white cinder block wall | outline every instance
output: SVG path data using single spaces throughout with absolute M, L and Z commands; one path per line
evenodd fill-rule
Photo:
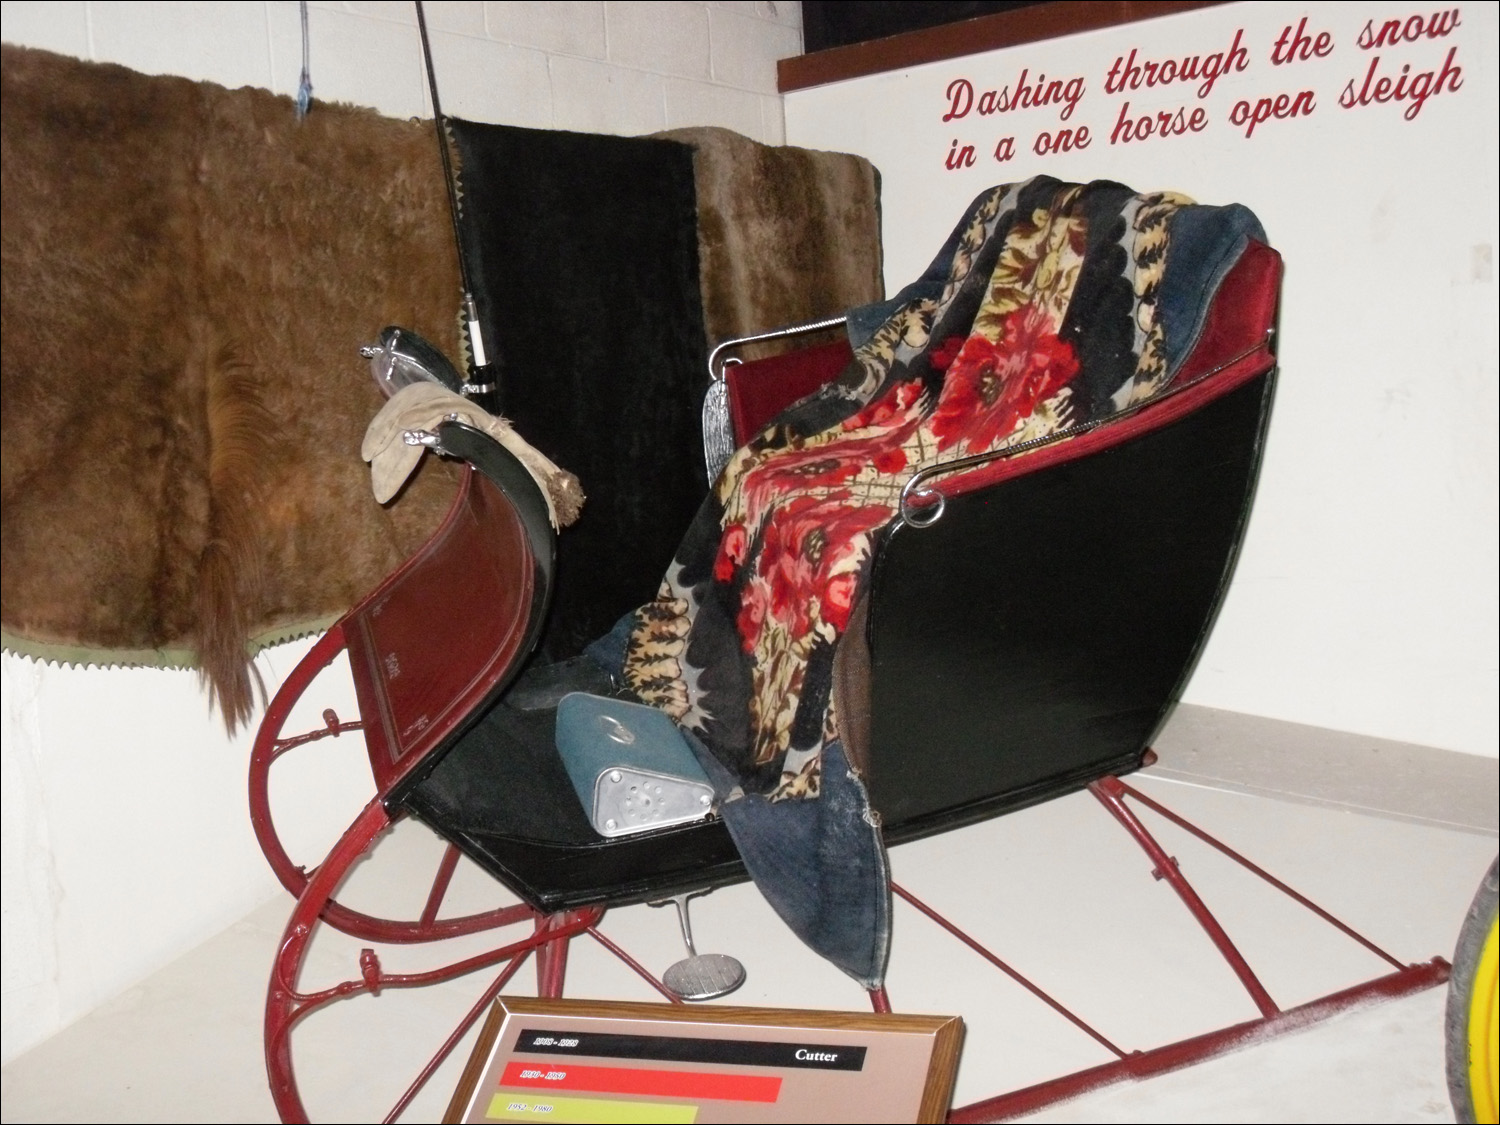
M 782 101 L 776 90 L 775 61 L 801 51 L 801 4 L 784 0 L 646 2 L 642 0 L 551 0 L 526 3 L 438 0 L 425 4 L 445 111 L 467 118 L 535 127 L 632 135 L 685 126 L 720 124 L 767 143 L 782 143 Z M 295 94 L 302 64 L 298 4 L 291 2 L 194 3 L 6 2 L 2 6 L 4 40 L 137 69 Z M 399 0 L 337 3 L 313 0 L 309 19 L 314 98 L 375 107 L 392 117 L 431 116 L 412 4 Z
M 249 737 L 226 739 L 190 672 L 61 668 L 3 657 L 3 1059 L 9 1060 L 221 929 L 278 891 L 252 837 L 244 793 Z M 785 0 L 662 3 L 574 1 L 533 3 L 429 2 L 427 12 L 445 111 L 476 120 L 627 135 L 691 125 L 721 125 L 774 145 L 783 139 L 782 102 L 775 85 L 775 60 L 801 52 L 801 5 Z M 138 69 L 294 94 L 302 65 L 299 7 L 295 2 L 187 3 L 7 2 L 0 9 L 3 40 Z M 314 99 L 370 105 L 392 116 L 431 115 L 412 5 L 404 2 L 314 3 L 309 18 Z M 293 835 L 313 835 L 333 803 L 353 813 L 368 795 L 351 763 L 328 762 L 305 771 L 303 804 L 287 808 Z M 308 646 L 294 643 L 261 656 L 260 669 L 274 690 Z

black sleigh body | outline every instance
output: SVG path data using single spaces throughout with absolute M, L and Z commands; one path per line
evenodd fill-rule
M 252 816 L 263 849 L 296 903 L 272 973 L 266 1012 L 266 1053 L 273 1094 L 285 1120 L 306 1116 L 292 1060 L 292 1028 L 336 1000 L 489 971 L 478 1000 L 394 1113 L 530 958 L 540 995 L 562 995 L 570 941 L 589 935 L 619 953 L 630 971 L 651 975 L 597 929 L 605 908 L 697 892 L 748 878 L 720 819 L 608 840 L 594 832 L 553 746 L 556 683 L 572 684 L 584 635 L 604 633 L 613 619 L 649 597 L 704 490 L 697 401 L 659 402 L 659 388 L 632 390 L 625 370 L 599 397 L 621 403 L 618 422 L 601 426 L 596 402 L 560 410 L 544 384 L 516 395 L 506 412 L 553 460 L 580 473 L 601 527 L 554 533 L 539 488 L 511 454 L 459 421 L 436 427 L 437 447 L 464 465 L 452 511 L 428 543 L 330 630 L 277 693 L 256 740 L 251 775 Z M 1117 779 L 1147 762 L 1152 739 L 1181 695 L 1227 591 L 1250 515 L 1276 384 L 1273 337 L 1282 264 L 1274 249 L 1253 242 L 1222 282 L 1195 346 L 1165 392 L 1094 427 L 1034 446 L 943 466 L 912 481 L 901 514 L 882 532 L 869 574 L 867 610 L 847 639 L 845 735 L 865 771 L 888 846 L 938 833 L 1089 787 L 1157 862 L 1153 841 L 1124 803 L 1138 796 Z M 316 868 L 296 863 L 276 831 L 269 778 L 276 760 L 307 743 L 362 733 L 376 790 L 365 809 Z M 383 918 L 340 901 L 343 879 L 395 821 L 411 817 L 431 827 L 448 845 L 423 907 L 405 918 Z M 345 982 L 319 989 L 303 981 L 310 937 L 323 924 L 369 942 L 411 946 L 496 931 L 494 947 L 419 974 L 388 972 L 372 950 Z M 302 735 L 283 730 L 293 709 L 327 666 L 346 652 L 360 715 L 325 717 Z M 442 903 L 463 856 L 506 885 L 518 901 L 477 914 L 451 914 Z M 1212 918 L 1179 891 L 1270 1023 L 1287 1020 Z M 1387 994 L 1435 983 L 1443 964 L 1407 968 L 1381 953 L 1398 970 L 1371 986 Z M 1115 1051 L 1119 1057 L 1077 1088 L 1148 1070 L 1149 1053 Z M 954 1120 L 985 1120 L 1038 1103 L 1036 1093 L 955 1111 Z M 1249 1032 L 1241 1025 L 1174 1054 L 1172 1066 L 1231 1047 Z M 499 263 L 485 275 L 491 318 L 515 285 Z M 637 539 L 629 521 L 657 526 Z

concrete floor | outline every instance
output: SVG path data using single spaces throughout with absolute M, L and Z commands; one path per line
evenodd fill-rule
M 1165 884 L 1154 881 L 1145 858 L 1089 795 L 1078 794 L 974 827 L 898 848 L 891 854 L 895 879 L 989 942 L 996 952 L 1126 1048 L 1145 1048 L 1253 1017 L 1255 1010 Z M 1403 765 L 1447 780 L 1453 800 L 1403 801 L 1399 776 L 1384 796 L 1361 792 L 1354 802 L 1268 767 L 1231 776 L 1214 762 L 1215 716 L 1188 712 L 1162 741 L 1164 764 L 1133 779 L 1143 791 L 1219 835 L 1406 962 L 1450 955 L 1467 905 L 1494 853 L 1495 764 L 1450 755 Z M 291 903 L 278 898 L 3 1069 L 3 1116 L 6 1121 L 273 1121 L 261 1052 L 261 1018 L 268 969 Z M 1452 1121 L 1442 1068 L 1443 989 L 1361 1009 L 1174 1074 L 1102 1090 L 1036 1115 L 1038 1121 Z M 963 1014 L 968 1032 L 955 1105 L 1106 1061 L 1103 1050 L 898 901 L 889 990 L 897 1010 Z M 376 1120 L 489 978 L 477 977 L 445 986 L 348 1000 L 305 1022 L 294 1037 L 299 1082 L 314 1120 Z M 1288 1007 L 1382 972 L 1382 963 L 1174 827 L 1144 816 L 1220 917 L 1279 1004 Z M 862 991 L 805 950 L 778 922 L 752 887 L 741 885 L 694 902 L 698 949 L 734 953 L 750 971 L 735 1004 L 863 1010 Z M 341 899 L 376 910 L 418 909 L 441 846 L 419 826 L 402 824 L 353 875 Z M 672 913 L 641 906 L 610 912 L 602 930 L 657 972 L 682 954 Z M 649 1000 L 655 995 L 590 941 L 579 941 L 569 961 L 570 995 Z M 359 943 L 320 930 L 303 981 L 317 986 L 356 975 Z M 405 1119 L 438 1120 L 458 1080 L 467 1042 L 436 1075 Z M 455 910 L 495 904 L 504 893 L 475 869 L 461 869 L 450 899 Z M 431 967 L 430 948 L 381 949 L 388 970 Z M 455 943 L 444 960 L 484 947 L 483 935 Z M 535 987 L 529 968 L 515 982 L 520 993 Z

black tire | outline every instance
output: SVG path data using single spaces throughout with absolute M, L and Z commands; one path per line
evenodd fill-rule
M 1496 997 L 1496 966 L 1497 898 L 1500 894 L 1497 882 L 1497 861 L 1492 864 L 1481 883 L 1464 922 L 1455 951 L 1446 1012 L 1446 1055 L 1448 1087 L 1458 1123 L 1496 1122 L 1496 1068 L 1494 1028 Z M 1487 1054 L 1489 1058 L 1475 1057 L 1475 1050 Z M 1487 996 L 1476 994 L 1476 990 L 1487 992 Z

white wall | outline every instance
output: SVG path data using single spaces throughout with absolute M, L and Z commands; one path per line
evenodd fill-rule
M 249 738 L 226 739 L 190 672 L 48 667 L 6 654 L 0 667 L 3 690 L 3 1058 L 10 1059 L 241 916 L 277 890 L 251 835 L 245 793 Z M 775 89 L 775 59 L 801 52 L 801 5 L 785 0 L 736 2 L 427 3 L 445 111 L 477 120 L 626 135 L 701 124 L 723 125 L 770 144 L 783 140 L 782 102 Z M 302 59 L 297 3 L 4 3 L 0 10 L 0 34 L 6 41 L 155 72 L 295 93 Z M 407 3 L 313 3 L 309 19 L 314 98 L 373 106 L 392 116 L 430 115 L 413 10 Z M 320 755 L 302 776 L 304 797 L 287 809 L 294 836 L 314 838 L 324 826 L 347 822 L 363 800 L 358 760 Z M 273 691 L 308 645 L 301 642 L 263 654 L 258 663 Z M 345 716 L 353 713 L 352 692 L 340 682 L 331 700 Z
M 425 4 L 445 112 L 472 119 L 536 127 L 632 135 L 691 125 L 724 125 L 767 143 L 782 143 L 783 118 L 774 61 L 801 52 L 801 5 L 783 0 L 654 3 L 631 0 L 557 0 L 525 3 L 437 1 Z M 5 0 L 2 33 L 5 41 L 128 66 L 147 73 L 166 73 L 294 95 L 301 67 L 300 26 L 295 2 L 21 2 Z M 396 0 L 339 3 L 312 0 L 309 20 L 314 98 L 375 107 L 390 116 L 431 115 L 412 3 Z
M 1411 124 L 1381 106 L 1341 112 L 1333 104 L 1351 66 L 1349 40 L 1368 14 L 1409 10 L 1386 5 L 1237 5 L 794 94 L 785 99 L 791 142 L 864 153 L 884 174 L 888 282 L 899 286 L 925 264 L 962 206 L 986 184 L 1045 171 L 1067 178 L 1111 177 L 1254 206 L 1289 260 L 1282 344 L 1284 379 L 1255 523 L 1235 589 L 1188 698 L 1206 705 L 1492 755 L 1496 753 L 1496 289 L 1496 8 L 1465 5 L 1459 53 L 1466 80 L 1460 95 L 1431 99 Z M 226 740 L 190 673 L 45 667 L 6 655 L 0 665 L 3 754 L 3 1058 L 11 1058 L 262 902 L 275 888 L 251 836 L 243 789 L 248 739 Z M 691 124 L 722 124 L 772 144 L 782 141 L 782 102 L 774 88 L 774 60 L 800 50 L 800 5 L 758 3 L 429 3 L 446 110 L 481 120 L 627 134 Z M 1107 135 L 1120 99 L 1101 95 L 1098 78 L 1121 48 L 1213 46 L 1254 25 L 1253 66 L 1203 99 L 1216 123 L 1202 135 L 1039 159 L 1024 154 L 1037 130 L 1059 124 L 1046 109 L 1009 114 L 1022 156 L 953 174 L 940 170 L 951 139 L 995 142 L 997 117 L 944 126 L 942 91 L 957 76 L 1012 78 L 1022 65 L 1089 78 L 1075 120 Z M 0 34 L 5 40 L 159 72 L 294 92 L 301 60 L 296 3 L 3 3 Z M 363 103 L 400 116 L 427 113 L 413 20 L 405 3 L 317 4 L 310 15 L 315 98 Z M 311 765 L 290 821 L 299 836 L 350 818 L 360 764 L 343 760 Z M 1248 141 L 1222 124 L 1237 98 L 1315 85 L 1319 107 L 1310 119 L 1270 123 Z M 1269 69 L 1265 29 L 1307 12 L 1337 35 L 1339 53 L 1322 62 Z M 259 658 L 273 690 L 307 646 L 289 644 Z M 1168 89 L 1166 98 L 1130 98 L 1138 108 L 1198 101 Z M 334 706 L 352 714 L 347 689 L 335 690 Z
M 1450 9 L 1406 3 L 1233 4 L 791 93 L 786 98 L 788 143 L 864 154 L 882 171 L 888 291 L 907 283 L 926 265 L 966 203 L 988 185 L 1047 173 L 1066 180 L 1113 179 L 1144 189 L 1175 188 L 1207 203 L 1244 202 L 1258 213 L 1287 263 L 1279 344 L 1282 376 L 1257 504 L 1245 552 L 1222 616 L 1185 698 L 1196 704 L 1484 755 L 1497 754 L 1497 296 L 1493 262 L 1497 219 L 1497 6 L 1464 3 L 1458 28 L 1446 37 L 1366 51 L 1356 41 L 1365 23 Z M 1197 82 L 1107 93 L 1104 79 L 1120 55 L 1163 61 L 1225 50 L 1242 29 L 1248 63 L 1198 97 Z M 961 77 L 980 90 L 1017 85 L 1022 69 L 1056 78 L 1082 77 L 1086 91 L 1066 121 L 1054 105 L 941 120 L 953 107 L 944 93 Z M 1373 55 L 1392 78 L 1442 67 L 1453 46 L 1463 85 L 1431 97 L 1406 121 L 1410 103 L 1340 107 L 1347 81 L 1358 96 Z M 1203 107 L 1205 127 L 1196 134 L 1110 144 L 1125 101 L 1131 114 Z M 1237 102 L 1313 90 L 1313 113 L 1248 129 L 1230 124 Z M 1282 28 L 1303 18 L 1332 37 L 1326 56 L 1272 66 L 1269 54 Z M 1082 125 L 1092 133 L 1088 148 L 1037 157 L 1032 144 L 1040 132 Z M 949 171 L 952 142 L 975 147 L 975 166 Z M 992 155 L 1002 137 L 1014 136 L 1015 157 L 998 163 Z

